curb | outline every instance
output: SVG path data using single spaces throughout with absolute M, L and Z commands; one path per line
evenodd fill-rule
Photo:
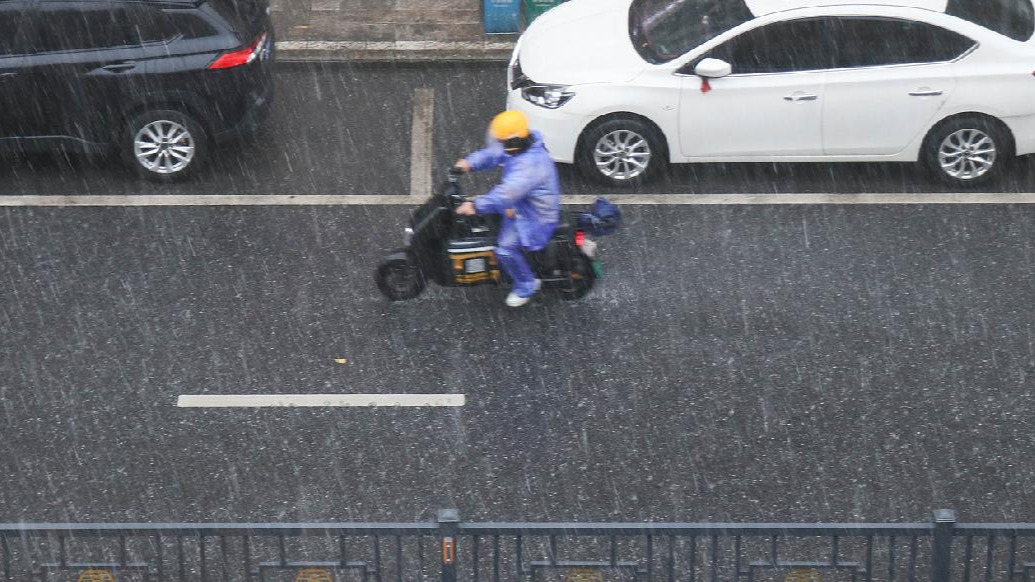
M 277 43 L 278 59 L 287 62 L 316 62 L 320 61 L 341 62 L 508 62 L 515 46 L 514 41 L 486 40 L 482 41 L 281 41 Z

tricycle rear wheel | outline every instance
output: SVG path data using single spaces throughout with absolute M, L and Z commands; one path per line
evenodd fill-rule
M 589 293 L 594 285 L 596 276 L 591 259 L 581 252 L 577 252 L 570 258 L 570 273 L 571 283 L 569 287 L 560 289 L 560 295 L 563 300 L 575 300 L 580 299 Z

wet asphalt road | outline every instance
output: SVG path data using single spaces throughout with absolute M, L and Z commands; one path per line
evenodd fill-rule
M 225 208 L 5 208 L 0 216 L 0 521 L 143 521 L 414 520 L 453 505 L 469 520 L 925 520 L 934 507 L 954 507 L 962 521 L 1029 521 L 1035 509 L 1031 385 L 1035 364 L 1033 294 L 1035 208 L 998 206 L 853 206 L 627 207 L 627 229 L 602 243 L 607 277 L 588 299 L 569 304 L 547 296 L 518 312 L 504 309 L 500 289 L 432 290 L 417 301 L 390 305 L 379 297 L 370 276 L 378 257 L 397 246 L 407 211 L 404 207 Z M 0 190 L 16 194 L 407 194 L 411 94 L 420 85 L 435 88 L 435 168 L 479 144 L 484 123 L 499 107 L 503 70 L 489 66 L 373 67 L 285 65 L 272 124 L 258 139 L 224 150 L 206 173 L 187 185 L 142 184 L 117 168 L 43 155 L 0 165 Z M 684 167 L 653 192 L 776 192 L 943 191 L 904 165 L 767 165 Z M 468 404 L 460 410 L 193 410 L 174 407 L 179 394 L 463 392 Z M 1033 172 L 1023 165 L 1003 190 L 1029 191 Z M 568 171 L 567 192 L 597 192 Z
M 963 521 L 1025 521 L 1035 511 L 1031 383 L 1035 366 L 1033 294 L 1035 208 L 1006 206 L 777 206 L 629 208 L 626 231 L 603 241 L 607 278 L 590 297 L 571 304 L 546 296 L 519 312 L 504 309 L 500 289 L 432 290 L 415 302 L 389 304 L 380 298 L 369 276 L 377 257 L 397 244 L 406 209 L 400 207 L 236 208 L 10 208 L 0 211 L 0 354 L 0 462 L 0 521 L 127 521 L 406 520 L 431 518 L 438 507 L 455 506 L 471 520 L 925 520 L 933 507 L 954 507 Z M 220 410 L 177 409 L 178 394 L 452 392 L 468 395 L 462 410 L 354 409 Z
M 318 194 L 365 194 L 388 195 L 409 193 L 410 141 L 413 90 L 429 86 L 435 93 L 433 165 L 439 174 L 459 156 L 482 145 L 487 121 L 504 106 L 505 66 L 498 64 L 400 65 L 308 64 L 280 64 L 275 105 L 268 124 L 259 135 L 243 143 L 231 144 L 217 151 L 209 167 L 191 182 L 170 186 L 142 182 L 115 162 L 48 155 L 4 159 L 0 167 L 0 194 L 270 194 L 293 195 Z M 947 188 L 911 164 L 708 164 L 676 167 L 667 177 L 634 192 L 649 193 L 789 193 L 944 192 Z M 1008 178 L 988 191 L 1029 192 L 1035 183 L 1035 159 L 1021 159 Z M 562 168 L 564 192 L 596 194 L 600 189 L 566 166 Z

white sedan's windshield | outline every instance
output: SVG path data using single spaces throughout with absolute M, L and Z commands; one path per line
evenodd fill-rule
M 636 49 L 645 60 L 654 63 L 662 63 L 672 60 L 708 40 L 728 30 L 753 18 L 746 4 L 741 0 L 634 0 L 630 10 L 630 35 Z

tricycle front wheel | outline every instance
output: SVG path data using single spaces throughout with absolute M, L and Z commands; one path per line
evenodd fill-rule
M 378 265 L 375 274 L 375 281 L 380 292 L 389 300 L 398 301 L 413 299 L 420 295 L 426 288 L 426 280 L 420 268 L 407 252 L 396 252 L 382 260 Z

